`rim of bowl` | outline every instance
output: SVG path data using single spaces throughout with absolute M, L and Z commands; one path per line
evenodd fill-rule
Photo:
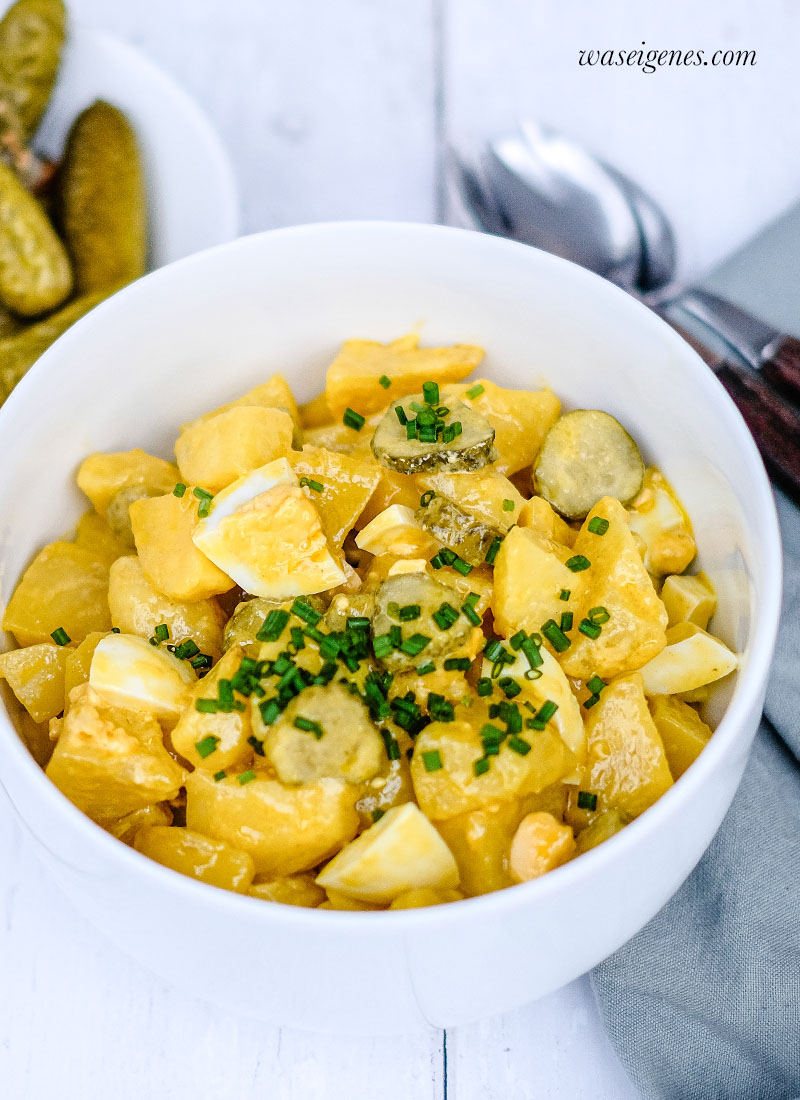
M 705 781 L 741 735 L 741 723 L 759 701 L 765 687 L 777 636 L 782 592 L 782 556 L 777 512 L 771 486 L 756 446 L 739 412 L 716 377 L 694 350 L 655 313 L 611 283 L 573 263 L 521 243 L 465 229 L 411 222 L 373 221 L 315 222 L 250 234 L 174 262 L 143 277 L 106 300 L 68 330 L 53 346 L 68 352 L 70 344 L 79 344 L 83 329 L 95 315 L 128 308 L 128 302 L 187 266 L 205 263 L 218 251 L 248 250 L 266 240 L 314 235 L 346 237 L 353 234 L 401 234 L 470 240 L 470 247 L 518 256 L 524 252 L 535 255 L 537 262 L 570 269 L 570 276 L 626 309 L 638 312 L 640 323 L 651 328 L 654 338 L 667 342 L 693 372 L 697 386 L 707 395 L 749 466 L 757 497 L 749 525 L 759 531 L 764 555 L 763 594 L 751 642 L 751 657 L 736 686 L 735 694 L 706 748 L 679 781 L 625 829 L 591 851 L 533 881 L 451 904 L 404 910 L 359 911 L 310 909 L 274 903 L 217 888 L 168 869 L 115 839 L 70 802 L 47 777 L 26 748 L 4 706 L 0 712 L 0 739 L 58 812 L 83 833 L 89 846 L 103 848 L 134 874 L 152 877 L 193 904 L 205 905 L 231 915 L 246 912 L 251 919 L 260 911 L 263 920 L 307 925 L 320 932 L 327 921 L 362 932 L 369 921 L 371 933 L 382 927 L 386 936 L 396 936 L 399 925 L 410 930 L 426 925 L 491 916 L 572 890 L 585 876 L 602 873 L 602 867 L 662 828 L 682 804 L 701 794 Z M 49 349 L 14 390 L 25 392 L 45 381 L 53 350 Z M 0 429 L 14 410 L 14 393 L 0 410 Z M 46 846 L 15 807 L 18 816 L 40 845 Z

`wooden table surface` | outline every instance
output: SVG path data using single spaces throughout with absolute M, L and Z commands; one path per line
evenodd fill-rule
M 70 8 L 82 22 L 119 33 L 179 79 L 215 121 L 231 153 L 241 186 L 245 231 L 293 223 L 350 217 L 447 220 L 441 165 L 447 141 L 473 142 L 527 113 L 564 127 L 641 180 L 663 204 L 679 231 L 683 274 L 700 274 L 794 199 L 798 183 L 793 143 L 800 98 L 789 41 L 798 39 L 800 7 L 791 0 L 708 0 L 644 6 L 637 0 L 407 0 L 395 5 L 374 0 L 72 0 Z M 274 1028 L 236 1017 L 166 987 L 103 940 L 40 870 L 31 841 L 0 793 L 0 1096 L 5 1100 L 146 1100 L 159 1095 L 171 1100 L 306 1100 L 547 1100 L 636 1100 L 605 1038 L 586 979 L 524 1010 L 426 1039 L 340 1039 Z M 635 47 L 644 39 L 647 48 L 745 48 L 759 51 L 753 69 L 581 69 L 578 50 Z

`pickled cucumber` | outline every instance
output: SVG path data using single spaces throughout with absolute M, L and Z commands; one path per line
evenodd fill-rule
M 417 516 L 423 526 L 427 530 L 440 542 L 457 553 L 462 558 L 471 565 L 477 566 L 484 562 L 488 551 L 495 540 L 503 537 L 504 532 L 471 515 L 443 496 L 435 496 L 427 506 L 418 510 Z
M 99 99 L 77 118 L 69 134 L 59 181 L 59 203 L 64 235 L 74 264 L 76 287 L 81 294 L 132 281 L 145 273 L 147 244 L 145 191 L 140 156 L 135 135 L 123 112 Z
M 72 289 L 73 280 L 70 262 L 65 249 L 39 203 L 24 187 L 10 168 L 0 162 L 0 301 L 15 313 L 28 318 L 54 309 L 66 299 Z
M 583 519 L 599 500 L 608 495 L 626 504 L 640 492 L 644 475 L 644 464 L 637 445 L 617 420 L 609 414 L 598 410 L 575 410 L 561 417 L 548 431 L 534 465 L 536 490 L 566 519 Z
M 35 132 L 50 98 L 58 71 L 65 34 L 67 16 L 63 0 L 16 0 L 0 22 L 0 98 L 8 101 L 20 120 L 20 138 L 26 143 Z
M 0 340 L 0 403 L 6 399 L 14 387 L 48 347 L 70 327 L 106 297 L 105 292 L 81 297 L 45 319 L 37 322 L 15 336 Z
M 452 588 L 423 573 L 394 575 L 382 583 L 376 595 L 376 608 L 372 623 L 373 641 L 376 653 L 387 668 L 394 672 L 414 667 L 454 651 L 467 641 L 472 629 L 469 619 L 459 610 L 459 601 Z M 400 647 L 394 647 L 390 633 L 399 630 Z M 413 613 L 409 609 L 419 612 L 412 618 L 404 617 Z
M 433 408 L 424 408 L 425 396 L 420 394 L 400 399 L 392 403 L 383 418 L 376 427 L 372 442 L 372 450 L 379 462 L 387 468 L 406 474 L 445 469 L 451 471 L 478 469 L 495 460 L 497 456 L 494 446 L 495 432 L 487 420 L 473 409 L 458 401 L 450 401 L 443 407 L 448 411 L 438 418 L 443 424 L 444 432 L 434 433 L 434 441 L 422 439 L 411 435 L 408 424 L 427 413 L 435 413 Z M 412 403 L 422 407 L 422 413 L 412 407 Z M 447 432 L 450 427 L 456 432 Z

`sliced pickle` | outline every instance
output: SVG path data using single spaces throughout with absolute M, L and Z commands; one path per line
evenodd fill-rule
M 472 629 L 470 622 L 460 609 L 460 600 L 452 588 L 423 573 L 409 573 L 389 577 L 381 584 L 376 596 L 376 608 L 372 623 L 373 641 L 376 645 L 376 653 L 389 670 L 397 671 L 418 666 L 456 650 L 467 641 Z M 389 641 L 380 641 L 394 628 L 399 628 L 401 642 L 408 651 L 395 647 L 388 649 Z M 412 619 L 402 618 L 403 608 L 419 608 L 419 615 Z
M 454 425 L 461 425 L 459 434 L 445 442 L 441 434 L 432 442 L 408 437 L 407 426 L 401 422 L 396 411 L 400 407 L 407 421 L 416 420 L 417 414 L 411 406 L 412 401 L 424 406 L 424 395 L 417 394 L 393 402 L 376 428 L 372 442 L 372 450 L 379 462 L 385 467 L 406 474 L 440 470 L 458 471 L 479 469 L 498 458 L 494 446 L 495 431 L 486 419 L 473 409 L 458 401 L 449 401 L 445 407 L 448 411 L 440 417 L 446 429 Z M 435 407 L 425 406 L 424 412 L 433 412 Z
M 495 539 L 503 537 L 503 532 L 469 514 L 445 497 L 435 496 L 427 506 L 418 510 L 417 516 L 424 528 L 428 531 L 440 542 L 454 551 L 464 560 L 474 566 L 480 565 L 486 560 L 486 555 Z
M 600 410 L 575 410 L 561 417 L 548 431 L 535 463 L 534 472 L 537 490 L 561 515 L 569 519 L 583 519 L 600 499 L 609 495 L 627 504 L 641 491 L 644 473 L 644 464 L 636 443 L 614 417 Z

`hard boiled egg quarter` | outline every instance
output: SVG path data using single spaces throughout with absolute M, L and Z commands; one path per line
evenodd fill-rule
M 111 633 L 101 640 L 95 649 L 90 668 L 89 685 L 113 705 L 134 710 L 143 710 L 153 715 L 167 727 L 174 726 L 191 699 L 191 693 L 197 678 L 191 666 L 163 648 L 154 646 L 141 636 Z

